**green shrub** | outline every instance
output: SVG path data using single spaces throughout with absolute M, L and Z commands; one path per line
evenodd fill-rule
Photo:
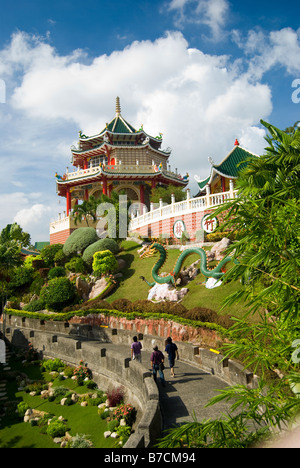
M 63 252 L 66 256 L 70 256 L 75 255 L 84 251 L 88 246 L 92 244 L 98 240 L 97 232 L 94 228 L 86 227 L 82 227 L 75 230 L 67 239 L 63 247 Z
M 86 438 L 89 436 L 82 434 L 76 434 L 76 436 L 72 438 L 72 440 L 70 444 L 70 448 L 84 448 L 84 449 L 88 448 L 92 448 L 93 446 L 92 442 Z
M 68 305 L 73 302 L 76 296 L 75 288 L 68 278 L 62 277 L 60 278 L 55 278 L 49 281 L 48 285 L 45 285 L 41 290 L 40 295 L 40 299 L 44 301 L 46 307 L 52 310 L 61 310 Z
M 59 277 L 63 277 L 66 276 L 66 272 L 64 267 L 60 266 L 57 266 L 50 269 L 48 274 L 48 278 L 51 279 Z
M 23 401 L 21 402 L 17 405 L 17 410 L 19 417 L 23 418 L 26 412 L 30 407 L 28 404 Z
M 82 257 L 85 263 L 92 265 L 93 259 L 94 254 L 97 252 L 107 250 L 111 251 L 114 254 L 118 253 L 119 249 L 118 243 L 113 239 L 105 238 L 107 239 L 101 239 L 95 242 L 86 248 L 83 253 Z
M 56 358 L 54 359 L 43 360 L 42 363 L 42 370 L 49 372 L 57 371 L 57 372 L 61 371 L 64 367 L 64 363 L 58 358 Z
M 70 390 L 66 387 L 62 386 L 58 386 L 53 388 L 53 394 L 54 398 L 62 397 L 66 397 L 69 394 Z
M 39 295 L 42 288 L 45 282 L 43 278 L 38 275 L 33 281 L 30 286 L 30 292 L 33 294 Z
M 129 438 L 131 434 L 131 427 L 127 425 L 125 426 L 119 426 L 116 431 L 119 436 L 119 442 L 123 442 L 122 443 L 123 446 L 127 441 Z
M 95 275 L 101 277 L 99 276 L 105 275 L 112 272 L 117 268 L 118 264 L 115 257 L 109 250 L 104 250 L 106 251 L 97 252 L 94 254 L 93 261 L 93 271 Z
M 44 310 L 45 306 L 45 304 L 43 300 L 41 299 L 37 299 L 30 302 L 30 303 L 25 306 L 24 306 L 23 310 L 34 312 L 36 312 Z
M 32 267 L 22 266 L 21 267 L 15 268 L 12 276 L 11 285 L 14 287 L 21 287 L 29 284 L 32 282 L 34 270 Z
M 74 374 L 74 368 L 70 366 L 66 366 L 64 369 L 64 374 L 67 378 L 71 378 Z
M 71 272 L 79 273 L 83 273 L 86 271 L 86 267 L 82 257 L 73 257 L 69 262 L 65 264 L 65 269 Z
M 55 257 L 58 251 L 62 250 L 63 246 L 62 244 L 52 244 L 54 245 L 49 245 L 44 247 L 41 251 L 40 255 L 41 257 L 44 261 L 46 266 L 50 268 L 54 267 L 55 263 Z
M 52 420 L 49 425 L 46 431 L 47 434 L 53 438 L 57 437 L 61 437 L 64 436 L 67 429 L 65 424 L 61 421 L 57 420 Z
M 45 267 L 45 263 L 43 259 L 40 255 L 37 255 L 32 261 L 32 267 L 36 270 L 40 270 L 38 269 L 43 268 Z
M 56 266 L 64 266 L 68 259 L 68 257 L 64 254 L 63 249 L 63 245 L 56 253 L 54 258 L 54 262 Z
M 113 432 L 116 430 L 119 425 L 119 421 L 115 419 L 114 419 L 110 421 L 109 421 L 107 425 L 108 431 Z

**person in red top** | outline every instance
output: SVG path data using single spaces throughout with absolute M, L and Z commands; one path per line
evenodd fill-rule
M 159 372 L 160 380 L 163 386 L 165 386 L 165 380 L 163 371 L 164 367 L 163 365 L 164 361 L 164 356 L 162 352 L 158 349 L 158 346 L 155 346 L 152 353 L 150 358 L 154 380 L 156 383 L 157 376 L 157 372 Z

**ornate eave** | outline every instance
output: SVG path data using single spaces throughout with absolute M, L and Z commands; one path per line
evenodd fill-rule
M 228 179 L 237 179 L 240 170 L 247 165 L 246 158 L 259 157 L 259 156 L 251 152 L 240 146 L 237 140 L 236 140 L 234 148 L 230 151 L 220 164 L 215 164 L 213 160 L 209 158 L 211 165 L 210 175 L 206 179 L 200 180 L 198 176 L 195 176 L 195 179 L 200 189 L 203 190 L 205 186 L 210 184 L 214 180 L 215 175 L 219 175 Z

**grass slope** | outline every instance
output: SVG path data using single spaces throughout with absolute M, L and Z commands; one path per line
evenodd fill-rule
M 133 302 L 142 299 L 147 299 L 150 287 L 139 277 L 144 276 L 149 282 L 153 281 L 151 273 L 153 267 L 159 258 L 158 254 L 152 257 L 141 259 L 137 251 L 142 247 L 134 241 L 124 241 L 122 244 L 123 251 L 118 255 L 126 261 L 126 267 L 122 270 L 123 276 L 118 288 L 109 296 L 104 299 L 110 303 L 117 299 L 124 298 L 131 300 Z M 189 291 L 182 301 L 182 303 L 187 309 L 191 309 L 195 307 L 203 307 L 212 309 L 221 314 L 230 314 L 234 316 L 240 316 L 244 314 L 245 309 L 241 304 L 222 309 L 223 302 L 227 296 L 241 288 L 240 282 L 232 282 L 213 289 L 206 289 L 205 284 L 206 278 L 200 273 L 196 279 L 190 282 L 187 287 Z M 180 253 L 179 249 L 171 249 L 167 251 L 167 260 L 160 272 L 171 272 Z M 197 254 L 193 254 L 185 259 L 183 266 L 188 266 L 200 258 Z

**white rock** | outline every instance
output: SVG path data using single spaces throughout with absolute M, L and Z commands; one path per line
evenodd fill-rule
M 112 432 L 114 433 L 111 433 L 111 437 L 114 438 L 118 438 L 119 436 L 116 432 Z
M 104 431 L 104 437 L 107 438 L 111 436 L 111 432 L 110 431 L 106 431 L 105 433 Z

